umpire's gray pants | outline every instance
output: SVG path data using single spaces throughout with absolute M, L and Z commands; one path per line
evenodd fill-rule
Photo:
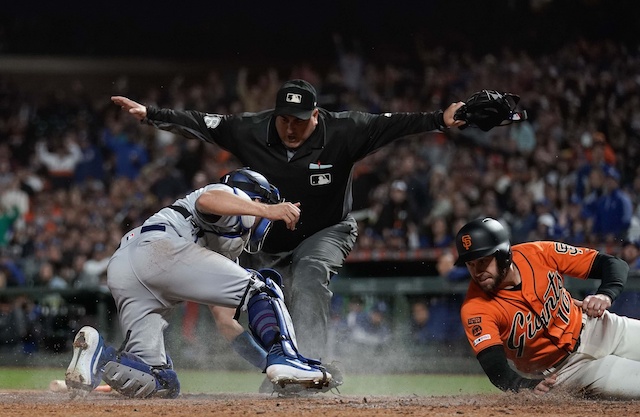
M 282 274 L 284 282 L 285 301 L 291 315 L 300 353 L 311 358 L 326 360 L 331 299 L 333 294 L 329 288 L 330 278 L 336 274 L 355 245 L 357 234 L 357 221 L 349 214 L 346 219 L 335 225 L 326 228 L 307 238 L 292 251 L 270 254 L 262 252 L 249 256 L 244 254 L 241 262 L 243 266 L 255 269 L 267 267 L 276 269 Z

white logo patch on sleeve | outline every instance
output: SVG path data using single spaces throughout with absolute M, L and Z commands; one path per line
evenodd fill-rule
M 490 340 L 491 339 L 491 335 L 490 334 L 486 334 L 479 337 L 473 341 L 473 346 L 477 346 L 480 343 L 486 340 Z
M 207 115 L 204 117 L 204 121 L 207 127 L 211 129 L 215 129 L 220 123 L 222 119 L 223 118 L 219 115 Z

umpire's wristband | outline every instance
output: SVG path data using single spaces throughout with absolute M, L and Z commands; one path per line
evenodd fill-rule
M 435 119 L 438 126 L 438 130 L 443 131 L 447 128 L 447 127 L 444 121 L 444 111 L 440 110 L 436 112 L 435 113 Z

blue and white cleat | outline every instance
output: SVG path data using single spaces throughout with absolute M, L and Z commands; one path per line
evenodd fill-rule
M 76 335 L 73 342 L 73 356 L 65 374 L 65 382 L 73 397 L 77 395 L 85 396 L 99 385 L 101 381 L 103 372 L 99 363 L 105 346 L 102 338 L 97 330 L 88 326 L 83 326 Z
M 279 345 L 274 345 L 267 356 L 267 365 L 266 370 L 267 378 L 276 386 L 283 387 L 293 384 L 305 388 L 316 388 L 320 389 L 329 385 L 332 380 L 332 375 L 322 366 L 306 363 L 298 359 L 289 357 L 284 355 Z

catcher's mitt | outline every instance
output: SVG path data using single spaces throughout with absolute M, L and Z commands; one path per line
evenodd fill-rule
M 519 121 L 526 120 L 527 116 L 525 111 L 516 111 L 515 109 L 520 99 L 520 96 L 508 93 L 503 93 L 493 90 L 482 90 L 474 94 L 466 101 L 464 105 L 457 110 L 454 115 L 454 120 L 462 120 L 467 123 L 459 128 L 476 127 L 484 131 L 488 131 L 494 127 L 513 123 Z

